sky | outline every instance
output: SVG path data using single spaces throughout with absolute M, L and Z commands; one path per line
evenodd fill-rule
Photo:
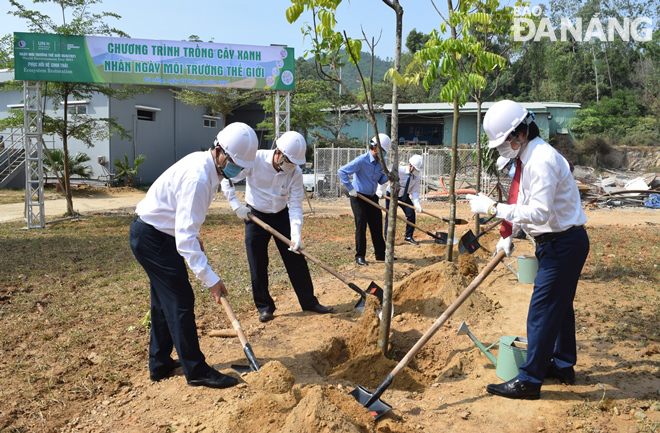
M 296 57 L 300 57 L 310 46 L 309 40 L 304 41 L 301 28 L 305 22 L 311 23 L 311 13 L 305 12 L 294 25 L 287 22 L 284 11 L 291 5 L 290 0 L 241 0 L 237 1 L 215 0 L 174 1 L 170 0 L 153 1 L 149 0 L 107 0 L 93 7 L 92 12 L 108 11 L 119 14 L 121 19 L 106 19 L 109 24 L 128 33 L 132 38 L 170 40 L 183 40 L 194 34 L 206 42 L 212 39 L 214 43 L 267 46 L 271 44 L 283 44 L 294 48 Z M 394 57 L 395 39 L 395 12 L 380 0 L 344 0 L 337 12 L 338 30 L 345 30 L 350 38 L 361 38 L 363 29 L 368 38 L 381 38 L 375 49 L 375 54 L 384 59 Z M 402 48 L 405 52 L 405 38 L 414 27 L 419 32 L 429 33 L 440 26 L 441 19 L 430 0 L 400 0 L 404 8 Z M 25 20 L 6 14 L 12 8 L 8 0 L 0 0 L 0 34 L 29 31 Z M 61 23 L 61 11 L 52 5 L 41 3 L 33 4 L 31 0 L 17 0 L 25 6 L 50 15 L 57 23 Z M 446 0 L 434 0 L 439 9 L 446 11 Z M 502 5 L 514 3 L 503 0 Z

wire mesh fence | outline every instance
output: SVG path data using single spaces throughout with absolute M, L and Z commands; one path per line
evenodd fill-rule
M 451 164 L 452 150 L 447 148 L 429 149 L 413 149 L 399 148 L 399 165 L 407 165 L 410 158 L 415 154 L 422 155 L 424 159 L 424 166 L 420 188 L 420 197 L 424 200 L 442 199 L 449 197 L 449 181 L 451 170 Z M 346 188 L 342 185 L 338 175 L 338 169 L 367 151 L 363 148 L 316 148 L 314 157 L 313 188 L 315 197 L 337 197 L 347 194 Z M 458 149 L 457 158 L 455 191 L 459 195 L 476 192 L 476 162 L 473 149 Z M 496 176 L 489 176 L 482 172 L 482 191 L 496 196 L 498 188 L 498 180 Z M 507 176 L 499 176 L 500 193 L 507 194 L 511 178 Z

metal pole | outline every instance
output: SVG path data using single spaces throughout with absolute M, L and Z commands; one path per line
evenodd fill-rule
M 25 217 L 29 228 L 45 228 L 44 201 L 43 188 L 44 184 L 43 173 L 43 109 L 41 99 L 41 87 L 40 82 L 31 83 L 24 80 L 24 116 L 23 139 L 25 158 Z

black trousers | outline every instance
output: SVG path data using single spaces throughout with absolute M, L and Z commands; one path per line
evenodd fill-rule
M 174 238 L 160 231 L 136 218 L 132 223 L 130 229 L 130 246 L 137 260 L 147 273 L 150 281 L 151 307 L 151 330 L 149 352 L 149 368 L 152 373 L 159 373 L 167 370 L 173 361 L 170 354 L 175 346 L 187 380 L 195 379 L 207 373 L 210 369 L 200 349 L 194 313 L 194 293 L 188 278 L 188 274 L 184 259 L 177 251 Z
M 416 214 L 414 209 L 404 206 L 399 203 L 403 202 L 412 206 L 413 204 L 409 194 L 406 195 L 398 199 L 399 206 L 403 211 L 408 221 L 414 224 L 416 223 Z M 415 229 L 406 223 L 405 238 L 412 237 Z M 388 219 L 386 215 L 385 220 L 385 226 L 384 230 L 385 238 L 387 233 L 388 223 Z M 386 198 L 386 207 L 389 211 L 390 200 Z
M 530 303 L 527 321 L 527 331 L 528 345 L 526 362 L 519 369 L 518 380 L 542 385 L 548 367 L 553 363 L 559 369 L 572 369 L 577 361 L 575 320 L 573 303 L 579 278 L 590 248 L 589 239 L 585 229 L 569 232 L 536 247 L 536 256 L 538 260 L 538 273 L 534 281 L 534 290 Z
M 355 236 L 356 252 L 355 257 L 365 257 L 366 251 L 366 229 L 368 224 L 374 249 L 374 253 L 377 260 L 383 260 L 385 257 L 385 242 L 383 237 L 382 210 L 372 205 L 357 197 L 350 197 L 351 208 L 354 215 L 356 231 Z M 378 198 L 376 194 L 366 197 L 375 203 L 378 203 Z
M 269 266 L 268 247 L 269 241 L 273 236 L 253 221 L 245 221 L 245 241 L 251 277 L 253 296 L 255 305 L 260 313 L 266 311 L 273 313 L 276 309 L 274 301 L 269 293 L 268 264 Z M 278 249 L 299 302 L 303 310 L 311 309 L 319 303 L 314 294 L 313 285 L 306 260 L 303 255 L 288 251 L 289 246 L 275 237 L 275 243 Z M 288 208 L 274 214 L 269 214 L 250 208 L 252 214 L 271 226 L 275 230 L 284 236 L 290 239 L 290 225 Z

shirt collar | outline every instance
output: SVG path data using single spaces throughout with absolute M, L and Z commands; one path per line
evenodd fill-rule
M 374 156 L 371 151 L 368 151 L 367 154 L 369 158 L 369 162 L 373 164 L 375 162 L 377 162 L 377 160 Z
M 218 174 L 213 153 L 206 151 L 207 156 L 206 160 L 207 170 L 211 173 L 210 177 L 211 183 L 213 188 L 217 187 L 221 182 L 220 175 Z
M 269 154 L 266 158 L 266 162 L 267 161 L 271 171 L 276 173 L 275 174 L 283 173 L 278 171 L 277 170 L 273 165 L 274 159 L 275 149 L 268 150 Z
M 535 148 L 538 144 L 543 143 L 543 139 L 540 137 L 536 137 L 536 138 L 528 142 L 525 149 L 523 153 L 520 157 L 522 164 L 527 165 Z

